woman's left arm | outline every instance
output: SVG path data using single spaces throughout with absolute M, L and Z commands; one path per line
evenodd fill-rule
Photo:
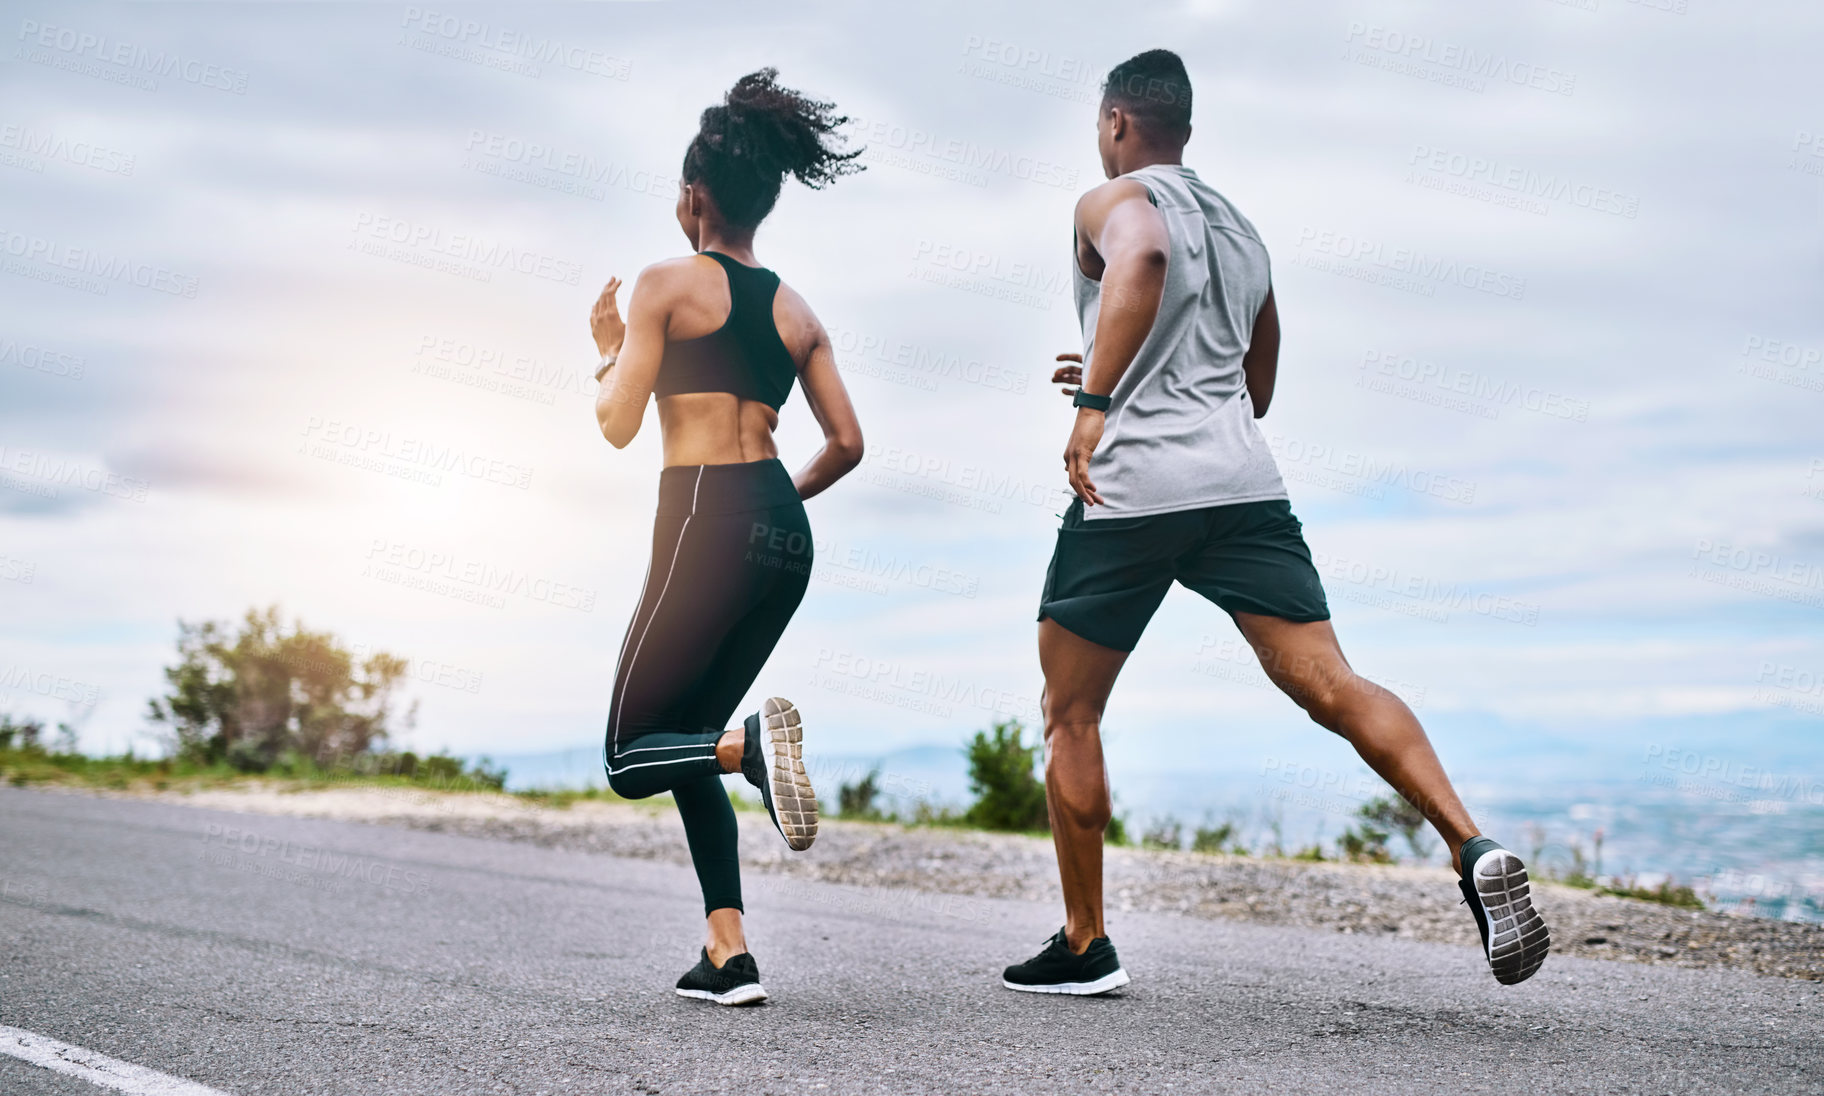
M 605 355 L 618 352 L 618 361 L 602 376 L 594 410 L 602 435 L 617 448 L 624 448 L 637 435 L 656 380 L 663 355 L 670 315 L 669 281 L 661 264 L 643 270 L 633 289 L 627 319 L 622 322 L 615 297 L 621 282 L 612 278 L 591 312 L 591 328 L 599 350 Z
M 823 491 L 859 464 L 864 452 L 861 427 L 837 367 L 830 338 L 813 316 L 809 322 L 814 326 L 813 340 L 800 371 L 802 386 L 811 410 L 825 437 L 825 445 L 793 478 L 800 497 L 807 499 Z

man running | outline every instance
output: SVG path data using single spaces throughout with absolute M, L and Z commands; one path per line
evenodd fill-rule
M 1522 861 L 1480 833 L 1454 791 L 1416 717 L 1396 695 L 1354 674 L 1337 643 L 1322 587 L 1273 458 L 1254 420 L 1269 409 L 1280 337 L 1266 250 L 1252 224 L 1181 161 L 1191 130 L 1191 86 L 1181 59 L 1171 51 L 1152 49 L 1116 66 L 1105 80 L 1096 130 L 1107 182 L 1083 196 L 1075 210 L 1075 289 L 1085 348 L 1054 373 L 1078 409 L 1063 461 L 1076 498 L 1064 516 L 1039 609 L 1039 653 L 1045 680 L 1046 793 L 1066 907 L 1066 923 L 1034 959 L 1005 969 L 1003 985 L 1026 992 L 1100 994 L 1129 982 L 1105 931 L 1102 892 L 1103 832 L 1112 814 L 1098 726 L 1116 677 L 1174 579 L 1229 612 L 1270 678 L 1320 725 L 1344 737 L 1376 772 L 1429 819 L 1447 844 L 1495 977 L 1508 985 L 1536 973 L 1550 948 L 1547 927 L 1532 903 Z

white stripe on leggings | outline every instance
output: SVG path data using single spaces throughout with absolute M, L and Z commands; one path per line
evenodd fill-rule
M 626 678 L 622 683 L 620 701 L 614 714 L 613 742 L 618 756 L 618 733 L 627 693 L 630 689 L 632 675 L 644 640 L 658 614 L 672 578 L 685 534 L 694 515 L 700 491 L 700 484 L 704 466 L 699 466 L 698 475 L 693 486 L 692 509 L 681 526 L 673 557 L 658 598 L 629 660 Z
M 706 760 L 714 760 L 716 756 L 713 747 L 708 754 L 696 757 L 667 759 L 624 766 L 619 769 L 610 768 L 608 772 L 610 776 L 618 775 L 631 769 L 635 768 L 684 763 L 696 764 Z
M 643 579 L 641 593 L 636 601 L 635 614 L 630 619 L 624 636 L 621 651 L 622 655 L 626 654 L 628 644 L 631 639 L 633 626 L 637 621 L 639 610 L 644 601 L 645 594 L 649 586 L 654 559 L 650 558 L 648 568 Z M 604 770 L 609 766 L 611 751 L 609 739 L 605 735 L 602 756 Z M 618 659 L 614 681 L 617 686 L 621 683 L 621 668 Z M 614 725 L 613 732 L 617 749 L 618 747 L 618 725 Z

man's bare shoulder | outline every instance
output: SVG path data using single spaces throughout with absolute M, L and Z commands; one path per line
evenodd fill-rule
M 1131 178 L 1119 177 L 1096 186 L 1081 196 L 1076 207 L 1076 220 L 1081 225 L 1099 223 L 1114 209 L 1129 201 L 1151 202 L 1150 193 L 1143 183 Z

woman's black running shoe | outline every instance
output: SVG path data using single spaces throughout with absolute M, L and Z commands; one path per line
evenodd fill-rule
M 747 952 L 730 957 L 720 968 L 713 966 L 705 948 L 698 963 L 681 977 L 675 991 L 681 996 L 705 1000 L 728 1006 L 753 1004 L 765 1001 L 769 995 L 760 984 L 756 960 Z
M 766 700 L 761 712 L 746 718 L 742 773 L 761 792 L 762 802 L 789 847 L 798 852 L 809 848 L 817 835 L 818 803 L 805 770 L 802 753 L 802 728 L 800 715 L 790 701 L 776 697 Z
M 1024 992 L 1079 995 L 1097 995 L 1127 985 L 1130 979 L 1120 964 L 1114 946 L 1106 936 L 1093 939 L 1082 955 L 1073 954 L 1067 943 L 1065 930 L 1061 928 L 1038 955 L 1028 961 L 1006 968 L 1003 975 L 1003 987 Z
M 1477 836 L 1464 843 L 1461 852 L 1462 876 L 1459 887 L 1474 914 L 1491 970 L 1500 983 L 1510 985 L 1525 981 L 1540 969 L 1550 950 L 1549 930 L 1542 916 L 1532 905 L 1528 873 L 1519 858 L 1486 837 Z

